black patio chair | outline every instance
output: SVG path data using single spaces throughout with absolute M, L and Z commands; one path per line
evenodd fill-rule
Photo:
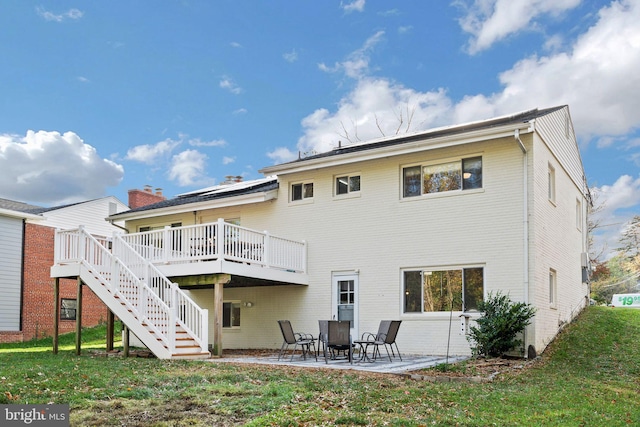
M 380 322 L 377 334 L 369 333 L 366 332 L 362 334 L 362 340 L 367 342 L 366 346 L 370 345 L 374 346 L 373 359 L 380 355 L 379 347 L 383 346 L 391 362 L 392 360 L 391 355 L 396 358 L 396 352 L 401 361 L 402 361 L 401 355 L 398 348 L 396 340 L 397 335 L 401 322 L 396 320 L 392 321 L 384 320 Z M 391 348 L 391 354 L 388 352 Z M 395 352 L 393 347 L 395 344 Z
M 352 365 L 353 361 L 353 345 L 350 333 L 350 321 L 340 321 L 332 320 L 327 322 L 326 347 L 324 351 L 325 363 L 328 363 L 328 356 L 331 352 L 331 359 L 333 360 L 337 359 L 339 352 L 344 352 L 346 357 Z
M 298 346 L 300 346 L 302 351 L 302 355 L 305 360 L 308 353 L 309 354 L 314 354 L 316 360 L 317 360 L 317 356 L 315 348 L 315 340 L 312 335 L 304 333 L 295 333 L 289 320 L 280 320 L 278 321 L 283 337 L 283 342 L 277 359 L 280 360 L 282 356 L 288 349 L 290 345 L 294 345 L 291 357 L 291 362 Z M 313 347 L 313 353 L 311 351 L 311 347 Z

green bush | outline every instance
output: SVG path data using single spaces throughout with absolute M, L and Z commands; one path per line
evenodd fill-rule
M 489 293 L 487 300 L 480 303 L 477 308 L 484 314 L 477 320 L 477 326 L 472 326 L 468 337 L 472 352 L 476 356 L 482 356 L 499 357 L 519 346 L 523 342 L 516 337 L 529 325 L 535 313 L 535 307 L 521 302 L 515 303 L 510 300 L 508 295 L 504 295 L 499 292 L 494 295 Z

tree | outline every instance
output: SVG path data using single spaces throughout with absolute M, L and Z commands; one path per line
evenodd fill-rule
M 621 246 L 617 248 L 617 251 L 624 255 L 631 260 L 640 255 L 640 215 L 635 215 L 625 228 L 619 240 Z

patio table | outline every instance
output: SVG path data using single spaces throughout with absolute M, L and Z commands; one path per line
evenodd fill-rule
M 368 354 L 368 350 L 369 346 L 374 344 L 374 341 L 372 340 L 356 340 L 352 343 L 359 345 L 359 352 L 360 356 L 358 360 L 360 362 L 364 361 L 369 362 L 375 362 L 376 358 L 376 353 L 375 355 L 376 349 L 374 345 L 373 352 L 371 358 Z

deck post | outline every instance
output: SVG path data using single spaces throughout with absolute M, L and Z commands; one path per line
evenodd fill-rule
M 129 343 L 130 333 L 129 328 L 125 325 L 123 323 L 123 354 L 124 358 L 129 357 L 130 352 L 130 348 Z
M 214 339 L 212 352 L 215 357 L 222 357 L 222 338 L 223 316 L 223 289 L 225 284 L 230 282 L 231 276 L 227 274 L 216 275 L 214 283 Z
M 56 354 L 58 353 L 59 337 L 59 320 L 60 300 L 59 296 L 60 292 L 60 278 L 56 277 L 54 280 L 54 304 L 53 335 L 53 353 Z
M 106 351 L 109 352 L 114 349 L 114 314 L 111 310 L 107 309 L 107 314 L 106 335 Z
M 77 288 L 76 311 L 76 355 L 81 355 L 81 342 L 82 320 L 82 280 L 78 275 L 77 280 Z

